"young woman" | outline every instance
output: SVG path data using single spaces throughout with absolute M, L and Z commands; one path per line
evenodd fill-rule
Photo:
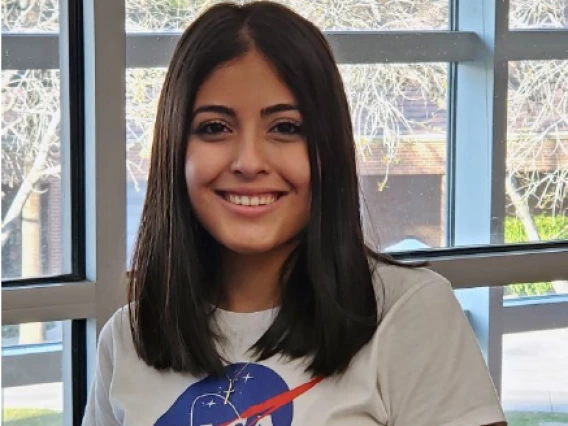
M 175 50 L 159 102 L 147 195 L 132 266 L 128 307 L 117 312 L 100 335 L 97 370 L 83 425 L 88 426 L 207 426 L 211 425 L 304 426 L 464 426 L 505 425 L 503 414 L 475 339 L 447 281 L 427 269 L 404 267 L 368 249 L 363 240 L 351 119 L 340 75 L 327 42 L 315 26 L 281 5 L 265 2 L 240 6 L 225 4 L 212 7 L 187 29 Z

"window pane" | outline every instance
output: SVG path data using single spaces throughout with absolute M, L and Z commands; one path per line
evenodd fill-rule
M 439 247 L 445 245 L 446 138 L 447 64 L 414 64 L 410 65 L 341 65 L 340 69 L 344 80 L 352 110 L 362 187 L 367 208 L 366 212 L 368 235 L 374 244 L 378 238 L 384 250 L 407 250 L 428 247 Z M 143 205 L 157 99 L 165 76 L 165 69 L 138 69 L 127 71 L 127 193 L 127 252 L 130 257 Z
M 524 61 L 510 63 L 508 116 L 506 201 L 506 211 L 504 239 L 506 243 L 568 239 L 568 61 Z
M 565 0 L 510 0 L 510 28 L 568 28 L 568 2 Z
M 512 284 L 504 287 L 504 300 L 514 299 L 524 297 L 534 297 L 556 295 L 568 294 L 568 281 L 554 281 L 552 282 L 524 283 Z
M 568 369 L 566 363 L 568 356 L 568 328 L 542 331 L 503 335 L 502 388 L 502 402 L 510 426 L 541 425 L 559 425 L 568 424 Z
M 59 32 L 59 0 L 2 0 L 2 32 L 8 31 L 21 32 Z
M 358 0 L 319 0 L 315 1 L 295 0 L 279 0 L 278 2 L 287 5 L 301 14 L 324 30 L 388 30 L 411 29 L 416 30 L 447 29 L 449 25 L 449 0 L 416 0 L 394 1 L 372 0 L 362 2 Z M 185 29 L 193 19 L 213 4 L 221 2 L 217 0 L 178 0 L 174 1 L 166 0 L 153 1 L 141 0 L 126 0 L 126 29 L 131 32 L 142 31 L 168 31 Z M 247 1 L 239 0 L 238 3 L 246 3 Z
M 447 64 L 424 64 L 390 65 L 372 65 L 340 65 L 351 108 L 358 155 L 358 165 L 364 201 L 363 205 L 368 239 L 374 244 L 378 242 L 384 251 L 400 251 L 445 246 L 446 147 L 447 131 Z
M 3 425 L 46 425 L 50 426 L 63 425 L 62 336 L 63 322 L 53 322 L 49 323 L 32 323 L 17 325 L 2 326 L 2 375 Z
M 127 258 L 132 252 L 132 248 L 137 232 L 145 196 L 147 183 L 147 178 L 157 104 L 160 92 L 166 73 L 166 68 L 152 68 L 148 69 L 128 69 L 126 73 L 126 130 L 127 168 Z
M 64 214 L 63 192 L 68 190 L 61 183 L 60 106 L 60 70 L 2 70 L 2 278 L 27 278 L 71 272 L 63 264 L 66 246 L 62 231 L 62 218 Z

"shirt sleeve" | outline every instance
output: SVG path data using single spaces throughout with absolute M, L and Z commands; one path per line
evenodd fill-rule
M 389 426 L 482 426 L 504 421 L 504 416 L 487 368 L 473 332 L 448 282 L 441 278 L 437 281 L 423 285 L 401 299 L 383 319 L 382 335 L 378 336 L 379 350 L 378 387 L 389 416 Z
M 103 328 L 100 334 L 98 345 L 96 367 L 95 375 L 91 387 L 83 421 L 81 426 L 121 426 L 122 422 L 118 420 L 113 410 L 109 395 L 113 372 L 113 341 L 112 318 Z

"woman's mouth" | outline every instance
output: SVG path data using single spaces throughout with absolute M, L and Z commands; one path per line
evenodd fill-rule
M 271 211 L 282 197 L 286 195 L 286 192 L 277 191 L 257 193 L 249 193 L 225 191 L 215 191 L 218 196 L 226 202 L 227 207 L 234 207 L 230 209 L 237 213 L 249 215 L 249 213 L 255 216 L 258 214 L 262 214 Z
M 247 206 L 251 206 L 268 205 L 276 202 L 279 197 L 278 194 L 249 195 L 241 195 L 229 193 L 224 193 L 224 198 L 231 203 L 237 205 Z

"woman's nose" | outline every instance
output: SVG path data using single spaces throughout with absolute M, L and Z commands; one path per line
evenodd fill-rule
M 236 145 L 234 160 L 231 167 L 231 171 L 234 173 L 249 179 L 253 178 L 260 174 L 264 174 L 268 173 L 268 166 L 265 156 L 262 138 L 255 134 L 251 134 L 239 139 Z

